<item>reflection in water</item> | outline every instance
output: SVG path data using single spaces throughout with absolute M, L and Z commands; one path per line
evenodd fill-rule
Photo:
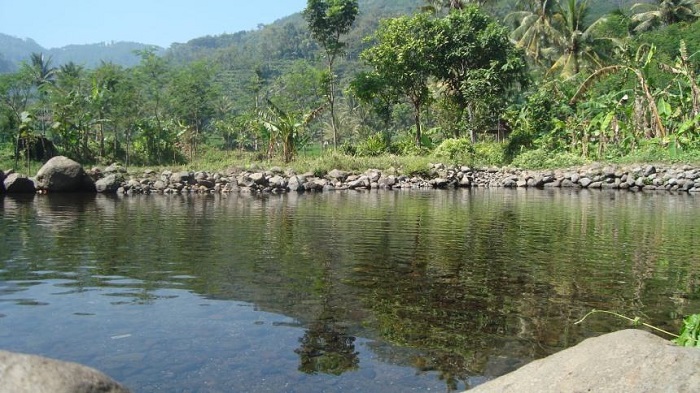
M 300 340 L 301 346 L 295 351 L 300 357 L 299 371 L 310 374 L 321 373 L 339 375 L 345 372 L 359 369 L 359 352 L 355 352 L 355 337 L 349 336 L 343 327 L 331 317 L 327 319 L 320 319 L 311 323 Z
M 0 248 L 0 347 L 84 362 L 104 370 L 139 391 L 203 390 L 292 391 L 404 391 L 410 389 L 462 390 L 598 334 L 626 327 L 622 322 L 596 316 L 577 326 L 572 323 L 595 307 L 642 318 L 669 331 L 677 330 L 682 317 L 700 306 L 700 258 L 692 252 L 700 245 L 700 230 L 693 215 L 700 201 L 691 195 L 553 190 L 501 190 L 405 191 L 392 192 L 349 192 L 272 196 L 239 195 L 149 196 L 118 198 L 103 196 L 52 195 L 20 199 L 0 196 L 0 232 L 5 246 Z M 130 366 L 135 358 L 150 365 L 141 371 Z

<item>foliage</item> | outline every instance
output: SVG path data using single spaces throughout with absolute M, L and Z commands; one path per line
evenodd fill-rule
M 433 153 L 435 157 L 449 160 L 450 162 L 467 164 L 472 162 L 475 151 L 470 139 L 466 138 L 450 138 L 445 140 L 435 149 Z
M 461 129 L 469 131 L 472 143 L 476 142 L 477 131 L 486 130 L 498 122 L 500 114 L 507 105 L 514 88 L 526 85 L 525 70 L 525 63 L 522 55 L 509 40 L 507 29 L 495 21 L 476 6 L 465 6 L 461 10 L 450 13 L 447 17 L 437 20 L 435 35 L 437 40 L 430 49 L 432 57 L 431 74 L 444 85 L 444 96 L 455 104 L 459 124 L 454 130 L 454 135 L 458 137 Z
M 679 336 L 672 341 L 676 344 L 685 347 L 700 347 L 700 314 L 693 314 L 686 317 L 684 320 Z
M 335 59 L 344 52 L 346 44 L 340 40 L 341 36 L 348 33 L 358 13 L 358 7 L 357 0 L 308 0 L 304 14 L 310 32 L 314 39 L 319 42 L 325 51 L 328 69 L 326 79 L 327 92 L 326 96 L 329 104 L 331 125 L 333 133 L 333 146 L 337 149 L 338 137 L 335 108 L 336 90 L 336 76 L 334 72 Z
M 513 160 L 511 164 L 517 167 L 531 169 L 558 168 L 563 168 L 583 165 L 587 162 L 580 156 L 569 153 L 552 153 L 542 149 L 536 149 L 534 150 L 528 150 L 519 155 Z
M 357 145 L 355 152 L 359 156 L 378 156 L 386 153 L 388 149 L 388 145 L 386 139 L 382 133 L 378 133 L 371 136 L 364 141 Z
M 361 58 L 373 68 L 370 74 L 359 74 L 355 87 L 360 89 L 359 98 L 367 100 L 378 96 L 389 97 L 383 100 L 394 102 L 405 98 L 412 105 L 415 130 L 415 144 L 420 148 L 422 125 L 421 118 L 422 112 L 431 98 L 428 86 L 429 79 L 433 73 L 432 54 L 440 39 L 434 20 L 425 14 L 418 14 L 412 17 L 401 17 L 384 20 L 372 38 L 376 43 L 361 54 Z M 372 82 L 362 82 L 363 78 Z
M 199 162 L 198 151 L 212 155 L 216 149 L 247 160 L 282 160 L 322 154 L 331 133 L 344 141 L 343 150 L 354 155 L 383 154 L 425 157 L 445 140 L 469 134 L 473 150 L 462 160 L 489 165 L 514 161 L 526 166 L 560 165 L 591 160 L 622 162 L 651 159 L 672 161 L 696 160 L 700 146 L 699 21 L 672 19 L 645 33 L 626 30 L 636 26 L 627 13 L 603 14 L 615 8 L 608 2 L 578 0 L 514 1 L 309 1 L 306 14 L 292 16 L 255 31 L 194 39 L 186 44 L 175 45 L 164 57 L 158 48 L 147 48 L 135 53 L 140 62 L 130 69 L 108 61 L 85 65 L 61 61 L 54 51 L 42 51 L 38 45 L 14 73 L 0 75 L 0 143 L 17 142 L 24 111 L 33 118 L 32 133 L 50 139 L 60 152 L 87 163 L 123 162 L 127 165 L 161 165 Z M 272 98 L 275 107 L 294 118 L 286 150 L 271 124 L 281 119 L 269 103 Z M 684 6 L 686 0 L 635 5 L 633 18 L 659 7 Z M 321 121 L 294 128 L 325 102 L 328 110 L 317 113 Z M 494 128 L 505 141 L 489 142 Z M 528 56 L 531 68 L 525 70 L 522 53 Z M 503 27 L 489 11 L 505 18 Z M 435 12 L 418 12 L 426 4 Z M 632 0 L 619 3 L 631 7 Z

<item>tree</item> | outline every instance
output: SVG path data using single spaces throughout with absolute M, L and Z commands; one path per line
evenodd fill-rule
M 556 4 L 554 0 L 531 0 L 526 2 L 526 9 L 512 12 L 508 14 L 505 20 L 508 23 L 514 23 L 515 27 L 510 35 L 511 39 L 515 42 L 517 46 L 523 48 L 528 56 L 533 59 L 534 63 L 538 65 L 543 65 L 547 60 L 547 50 L 551 51 L 552 39 L 555 36 L 552 21 Z
M 636 33 L 640 33 L 651 30 L 662 25 L 669 25 L 680 22 L 692 22 L 698 19 L 700 11 L 700 2 L 697 0 L 656 0 L 650 4 L 649 2 L 637 3 L 632 6 L 633 13 L 631 20 L 634 26 L 632 30 Z
M 359 77 L 372 81 L 383 81 L 383 83 L 366 83 L 362 81 L 354 82 L 358 86 L 363 86 L 368 89 L 381 89 L 383 90 L 366 90 L 360 97 L 376 97 L 380 91 L 397 101 L 405 97 L 413 107 L 413 114 L 415 129 L 415 144 L 420 147 L 422 135 L 421 114 L 424 107 L 429 101 L 431 97 L 428 87 L 429 79 L 434 73 L 432 60 L 437 43 L 442 41 L 442 35 L 438 32 L 436 21 L 423 13 L 410 17 L 401 17 L 383 20 L 373 38 L 376 44 L 362 52 L 361 57 L 373 70 L 368 74 L 360 74 Z
M 343 34 L 348 33 L 358 13 L 358 7 L 357 0 L 308 0 L 306 8 L 303 13 L 313 38 L 320 43 L 326 54 L 328 75 L 327 86 L 327 100 L 329 105 L 334 148 L 337 148 L 338 136 L 335 109 L 335 85 L 334 64 L 337 57 L 343 53 L 346 45 L 340 38 Z
M 525 65 L 522 55 L 509 40 L 507 29 L 499 24 L 475 6 L 467 6 L 462 10 L 451 13 L 446 17 L 437 21 L 439 41 L 435 42 L 432 59 L 434 76 L 445 85 L 445 96 L 455 104 L 460 125 L 454 129 L 455 137 L 459 136 L 460 128 L 470 129 L 472 142 L 476 142 L 476 133 L 478 129 L 490 126 L 492 118 L 500 116 L 510 89 L 513 85 L 525 83 Z
M 175 74 L 170 88 L 171 106 L 173 113 L 182 124 L 182 132 L 185 137 L 185 143 L 190 153 L 190 160 L 195 158 L 202 133 L 214 112 L 214 99 L 218 93 L 218 86 L 214 79 L 215 71 L 213 66 L 203 61 L 199 61 L 191 64 Z
M 590 9 L 587 0 L 560 0 L 557 12 L 554 16 L 554 23 L 555 27 L 553 40 L 558 56 L 548 72 L 557 72 L 564 78 L 578 74 L 583 67 L 598 68 L 602 67 L 605 54 L 598 50 L 597 41 L 601 39 L 596 34 L 596 27 L 606 21 L 603 17 L 589 23 L 588 16 Z
M 309 112 L 302 116 L 295 112 L 283 110 L 268 98 L 268 111 L 260 114 L 262 124 L 269 133 L 269 140 L 268 155 L 271 156 L 275 145 L 277 141 L 281 141 L 283 148 L 283 155 L 285 163 L 290 162 L 296 154 L 298 147 L 308 141 L 308 136 L 304 134 L 304 130 L 312 120 L 314 120 L 323 109 L 323 106 Z

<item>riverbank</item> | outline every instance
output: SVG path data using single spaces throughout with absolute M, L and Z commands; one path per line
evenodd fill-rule
M 700 193 L 700 166 L 655 164 L 615 165 L 592 164 L 576 168 L 541 170 L 536 171 L 513 168 L 477 168 L 437 163 L 431 164 L 421 173 L 405 174 L 395 168 L 381 169 L 370 169 L 360 172 L 353 172 L 335 169 L 324 173 L 300 173 L 278 167 L 264 168 L 233 168 L 221 172 L 164 170 L 146 169 L 138 173 L 128 172 L 121 166 L 116 164 L 102 168 L 96 167 L 86 170 L 79 164 L 65 157 L 54 157 L 45 164 L 34 177 L 12 172 L 4 173 L 0 170 L 0 192 L 13 193 L 84 191 L 124 195 L 141 194 L 223 193 L 241 192 L 260 193 L 319 192 L 339 190 L 396 189 L 438 189 L 479 187 L 608 189 L 634 192 L 651 191 Z

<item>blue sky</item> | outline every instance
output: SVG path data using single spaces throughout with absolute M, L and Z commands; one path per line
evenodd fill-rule
M 0 33 L 22 38 L 31 38 L 45 48 L 55 48 L 67 45 L 117 41 L 132 41 L 168 47 L 172 42 L 184 42 L 197 37 L 255 29 L 260 24 L 268 24 L 278 19 L 303 10 L 307 0 L 271 0 L 267 1 L 243 0 L 35 0 L 0 0 Z

